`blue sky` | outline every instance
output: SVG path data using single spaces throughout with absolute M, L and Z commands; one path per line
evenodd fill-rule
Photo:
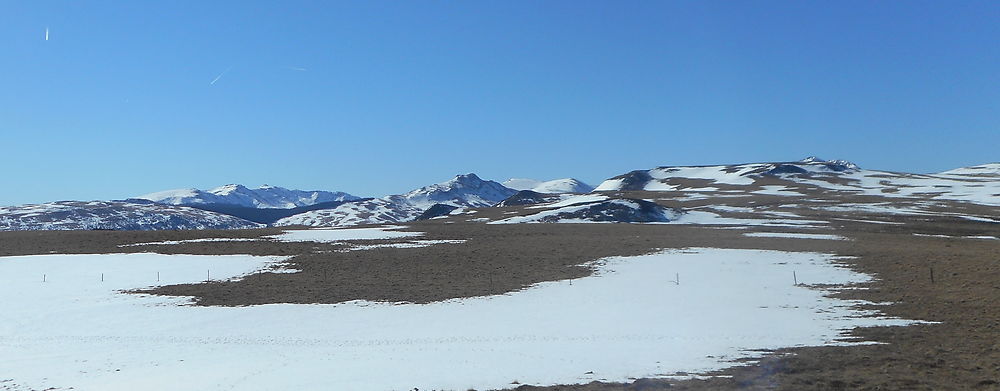
M 734 163 L 799 159 L 808 155 L 851 160 L 866 168 L 927 173 L 1000 159 L 1000 2 L 843 1 L 813 2 L 786 1 L 460 1 L 185 1 L 29 1 L 0 3 L 0 165 L 0 205 L 71 199 L 113 199 L 173 188 L 208 188 L 228 183 L 341 190 L 367 197 L 397 193 L 471 171 L 491 179 L 576 177 L 592 183 L 627 171 L 663 165 Z

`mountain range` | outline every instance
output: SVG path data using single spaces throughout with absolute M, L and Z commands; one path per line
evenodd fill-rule
M 424 212 L 436 205 L 445 205 L 457 208 L 469 208 L 488 207 L 496 204 L 513 195 L 516 191 L 493 181 L 484 180 L 472 173 L 463 175 L 459 175 L 448 181 L 420 188 L 401 195 L 394 195 L 365 201 L 346 203 L 336 208 L 312 211 L 288 217 L 277 221 L 274 225 L 342 226 L 347 225 L 396 223 L 414 220 Z
M 234 216 L 188 207 L 154 203 L 146 200 L 125 200 L 123 201 L 93 201 L 89 202 L 67 201 L 24 205 L 13 207 L 0 207 L 0 230 L 154 230 L 177 229 L 226 229 L 257 228 L 265 226 Z
M 136 197 L 163 204 L 176 205 L 194 205 L 223 204 L 257 208 L 292 208 L 308 206 L 320 203 L 335 201 L 347 201 L 356 200 L 361 198 L 344 192 L 334 191 L 313 191 L 291 190 L 279 187 L 264 185 L 255 189 L 251 189 L 239 184 L 230 184 L 207 190 L 201 190 L 192 188 L 161 191 Z
M 120 201 L 65 201 L 0 208 L 0 230 L 79 229 L 141 230 L 146 229 L 229 229 L 296 225 L 333 227 L 366 224 L 382 224 L 461 215 L 475 208 L 500 208 L 518 215 L 505 219 L 509 222 L 660 222 L 672 220 L 684 215 L 683 207 L 696 199 L 703 204 L 739 198 L 782 197 L 778 204 L 825 200 L 833 203 L 861 197 L 867 202 L 908 204 L 918 208 L 934 205 L 951 208 L 966 205 L 980 207 L 1000 207 L 1000 163 L 960 168 L 935 174 L 911 174 L 864 169 L 848 161 L 809 158 L 798 161 L 701 166 L 668 166 L 632 171 L 607 179 L 594 188 L 572 178 L 543 181 L 528 179 L 510 179 L 502 183 L 483 179 L 472 173 L 396 195 L 365 199 L 340 191 L 301 191 L 266 185 L 255 189 L 233 184 L 208 190 L 186 189 L 162 191 Z

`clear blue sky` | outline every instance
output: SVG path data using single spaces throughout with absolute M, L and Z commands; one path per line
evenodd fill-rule
M 627 171 L 663 165 L 731 163 L 798 159 L 810 155 L 851 160 L 867 168 L 926 173 L 1000 160 L 1000 2 L 936 1 L 565 1 L 184 1 L 11 1 L 0 4 L 0 205 L 71 199 L 116 199 L 171 188 L 269 184 L 293 188 L 342 190 L 367 197 L 397 193 L 471 171 L 491 179 L 576 177 L 592 183 Z

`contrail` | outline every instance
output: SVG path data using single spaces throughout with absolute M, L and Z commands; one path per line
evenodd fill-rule
M 306 71 L 309 69 L 302 67 L 288 67 L 289 70 L 298 71 Z
M 210 83 L 210 85 L 214 85 L 219 79 L 229 71 L 233 68 L 231 67 L 228 68 L 213 79 Z
M 47 26 L 45 29 L 45 40 L 48 41 L 49 39 L 49 29 Z

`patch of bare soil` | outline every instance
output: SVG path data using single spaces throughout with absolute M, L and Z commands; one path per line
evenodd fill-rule
M 377 301 L 425 303 L 456 298 L 502 294 L 519 290 L 540 282 L 584 277 L 592 272 L 587 262 L 610 256 L 646 254 L 660 248 L 703 246 L 776 249 L 790 246 L 805 250 L 835 250 L 839 244 L 826 241 L 812 244 L 796 242 L 786 243 L 751 240 L 734 231 L 675 226 L 618 224 L 560 224 L 498 225 L 426 222 L 411 224 L 409 230 L 427 233 L 419 239 L 466 239 L 461 244 L 441 244 L 420 248 L 381 248 L 351 251 L 319 251 L 298 255 L 288 261 L 289 267 L 302 271 L 298 273 L 265 273 L 242 280 L 166 286 L 145 293 L 196 297 L 199 305 L 247 305 L 273 303 L 336 303 L 359 299 Z M 230 246 L 243 246 L 243 242 L 233 242 Z M 366 245 L 374 242 L 354 241 Z

